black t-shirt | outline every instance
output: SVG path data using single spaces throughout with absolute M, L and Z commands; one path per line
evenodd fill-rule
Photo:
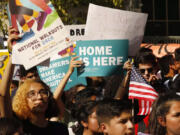
M 47 127 L 44 128 L 38 127 L 34 125 L 27 120 L 23 121 L 23 126 L 24 134 L 27 135 L 69 135 L 67 127 L 63 124 L 58 122 L 53 122 L 49 121 Z

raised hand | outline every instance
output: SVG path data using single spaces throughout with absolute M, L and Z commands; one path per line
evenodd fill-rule
M 21 38 L 19 36 L 19 31 L 15 28 L 11 26 L 8 28 L 8 38 L 7 42 L 8 44 L 8 48 L 9 52 L 12 52 L 12 47 L 14 43 L 15 45 L 15 41 Z
M 69 65 L 69 70 L 67 71 L 72 73 L 73 72 L 75 67 L 81 67 L 83 65 L 83 61 L 81 60 L 75 60 L 80 57 L 78 56 L 74 57 L 72 57 Z

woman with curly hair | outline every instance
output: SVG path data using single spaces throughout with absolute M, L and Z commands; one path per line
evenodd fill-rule
M 149 122 L 149 126 L 150 134 L 153 135 L 180 135 L 180 96 L 175 93 L 166 93 L 168 94 L 160 95 L 154 103 L 153 106 L 152 111 L 150 115 Z
M 53 135 L 68 135 L 68 131 L 66 126 L 65 126 L 61 123 L 57 122 L 53 122 L 49 120 L 50 118 L 54 116 L 58 116 L 60 114 L 58 114 L 61 109 L 64 109 L 61 100 L 61 96 L 64 88 L 70 76 L 73 72 L 75 67 L 79 67 L 82 65 L 82 61 L 77 60 L 76 61 L 77 57 L 73 57 L 70 62 L 69 69 L 63 79 L 62 79 L 54 93 L 55 94 L 52 94 L 48 86 L 40 80 L 25 80 L 23 84 L 18 88 L 17 92 L 14 97 L 14 98 L 11 104 L 11 102 L 9 88 L 11 80 L 13 74 L 12 74 L 14 66 L 11 62 L 11 55 L 10 58 L 5 70 L 4 74 L 2 78 L 0 90 L 0 109 L 1 117 L 11 117 L 15 116 L 16 117 L 21 121 L 22 121 L 23 126 L 23 130 L 25 134 L 35 135 L 39 134 L 48 135 L 52 134 Z M 8 42 L 10 46 L 13 45 L 11 41 L 18 38 L 17 35 L 11 34 L 10 34 Z M 16 29 L 12 28 L 11 28 L 10 32 L 16 31 Z

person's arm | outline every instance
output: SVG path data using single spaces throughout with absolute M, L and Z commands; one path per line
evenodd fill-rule
M 129 83 L 130 77 L 132 66 L 131 62 L 129 61 L 130 60 L 126 61 L 123 68 L 127 70 L 126 76 L 125 76 L 118 89 L 114 98 L 117 99 L 123 99 L 124 96 L 127 91 Z
M 0 86 L 0 117 L 11 117 L 12 115 L 12 108 L 10 94 L 10 90 L 9 92 L 12 76 L 13 76 L 14 66 L 11 61 L 12 61 L 11 56 L 9 56 L 9 61 L 5 69 Z M 12 49 L 12 45 L 14 41 L 15 40 L 19 38 L 17 34 L 16 34 L 18 31 L 12 27 L 10 27 L 8 31 L 9 33 L 8 43 L 8 47 L 11 51 Z
M 1 86 L 0 89 L 0 116 L 3 117 L 11 117 L 12 115 L 12 108 L 11 104 L 10 91 L 9 92 L 12 77 L 13 75 L 14 65 L 12 65 L 11 61 L 11 57 L 10 57 L 4 73 L 2 79 L 0 86 Z
M 60 111 L 60 117 L 62 117 L 64 112 L 64 105 L 62 101 L 61 102 L 61 97 L 65 87 L 70 77 L 73 72 L 75 67 L 79 67 L 84 63 L 80 60 L 75 60 L 79 57 L 77 55 L 76 57 L 72 57 L 71 61 L 70 62 L 69 68 L 67 72 L 63 78 L 60 82 L 54 93 L 54 97 L 57 103 L 58 107 Z
M 132 72 L 128 71 L 127 71 L 126 75 L 123 80 L 118 89 L 115 96 L 115 99 L 123 99 L 124 96 L 127 90 L 129 82 L 130 77 L 130 73 Z

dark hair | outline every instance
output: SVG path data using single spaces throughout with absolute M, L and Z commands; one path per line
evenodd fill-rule
M 12 135 L 18 131 L 18 128 L 19 130 L 22 126 L 21 122 L 14 118 L 0 118 L 0 135 Z
M 20 75 L 21 78 L 26 76 L 28 73 L 37 73 L 37 69 L 36 66 L 31 68 L 27 70 L 25 69 L 23 65 L 20 65 L 20 73 L 19 71 Z
M 98 80 L 93 80 L 92 77 L 86 77 L 87 85 L 89 87 L 103 87 L 105 83 L 105 78 L 103 77 L 98 77 L 97 76 Z
M 72 107 L 71 109 L 72 115 L 72 117 L 77 117 L 73 115 L 79 110 L 80 107 L 81 109 L 81 105 L 85 103 L 83 102 L 91 101 L 91 97 L 94 96 L 99 97 L 100 94 L 99 91 L 96 90 L 90 87 L 85 88 L 84 90 L 80 91 L 76 94 L 74 98 L 75 102 Z
M 169 73 L 169 68 L 170 70 L 169 65 L 173 65 L 174 63 L 174 59 L 172 55 L 166 55 L 161 58 L 159 58 L 158 63 L 159 63 L 159 67 L 161 71 L 162 75 L 163 76 Z
M 95 96 L 99 97 L 101 93 L 92 87 L 86 87 L 86 88 L 81 91 L 80 91 L 75 95 L 74 99 L 76 104 L 79 104 L 87 101 L 91 99 L 90 98 L 93 96 Z
M 135 58 L 135 62 L 134 63 L 136 67 L 139 67 L 139 64 L 152 64 L 152 66 L 157 66 L 157 61 L 155 55 L 151 53 L 147 52 L 148 53 L 141 53 L 137 56 Z
M 81 135 L 83 134 L 83 130 L 84 128 L 82 124 L 81 125 L 82 120 L 84 122 L 88 122 L 88 118 L 94 111 L 96 107 L 97 103 L 96 101 L 88 101 L 82 104 L 81 105 L 79 109 L 75 112 L 75 116 L 78 121 L 78 124 L 72 127 L 73 131 L 76 135 Z
M 12 80 L 11 83 L 18 87 L 19 85 L 19 81 L 15 80 Z
M 99 123 L 105 122 L 107 123 L 113 118 L 116 116 L 120 116 L 122 112 L 127 112 L 131 111 L 132 107 L 132 105 L 130 101 L 128 100 L 123 100 L 109 99 L 105 99 L 103 100 L 98 102 L 98 104 L 96 110 L 97 116 Z
M 165 93 L 167 94 L 163 94 L 158 97 L 153 104 L 152 110 L 150 114 L 149 121 L 149 126 L 150 134 L 155 135 L 166 135 L 166 127 L 161 126 L 159 122 L 158 123 L 158 118 L 159 116 L 163 117 L 164 121 L 165 119 L 165 118 L 172 104 L 169 102 L 174 101 L 180 101 L 180 96 L 175 93 Z
M 178 49 L 175 49 L 175 59 L 176 61 L 180 61 L 180 48 L 176 48 Z
M 143 47 L 141 47 L 138 51 L 136 55 L 136 56 L 139 55 L 143 55 L 145 53 L 153 53 L 152 49 Z
M 63 92 L 65 93 L 65 98 L 64 102 L 65 100 L 65 105 L 67 109 L 70 109 L 72 107 L 73 103 L 73 99 L 74 99 L 76 94 L 78 93 L 77 89 L 80 87 L 86 87 L 86 86 L 82 84 L 77 84 L 79 85 L 76 85 L 71 88 L 67 91 Z

